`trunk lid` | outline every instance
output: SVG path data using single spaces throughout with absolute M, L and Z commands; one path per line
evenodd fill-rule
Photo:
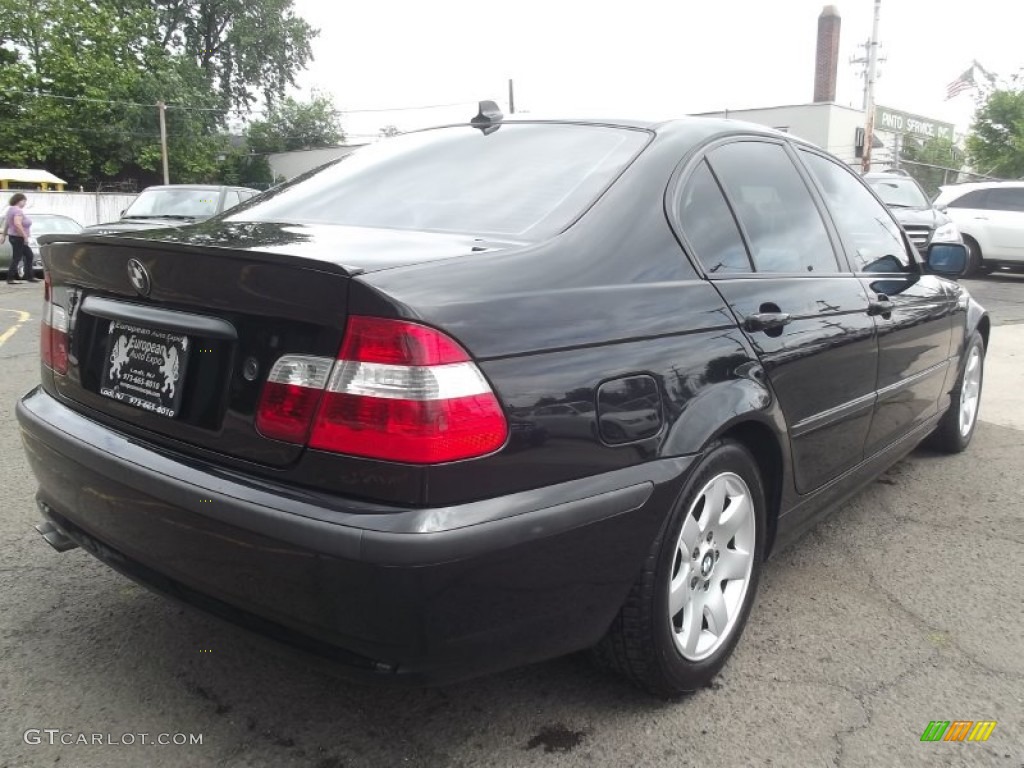
M 336 357 L 345 329 L 351 276 L 367 271 L 490 249 L 469 237 L 335 227 L 212 222 L 182 229 L 125 236 L 66 236 L 46 246 L 44 258 L 52 286 L 52 301 L 68 311 L 69 359 L 67 374 L 43 378 L 60 398 L 77 404 L 101 422 L 184 453 L 227 456 L 272 467 L 286 467 L 297 461 L 305 448 L 264 437 L 255 428 L 255 416 L 266 375 L 282 354 Z

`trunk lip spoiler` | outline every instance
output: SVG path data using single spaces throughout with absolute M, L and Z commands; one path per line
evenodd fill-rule
M 299 267 L 337 274 L 346 277 L 354 277 L 367 272 L 365 268 L 334 261 L 295 255 L 279 251 L 263 251 L 244 245 L 235 246 L 198 244 L 193 242 L 184 243 L 167 240 L 135 237 L 128 233 L 119 233 L 108 235 L 83 233 L 79 234 L 49 234 L 40 236 L 37 241 L 40 246 L 65 245 L 97 245 L 177 253 L 204 253 L 228 258 L 237 257 L 261 263 L 275 264 L 290 263 Z

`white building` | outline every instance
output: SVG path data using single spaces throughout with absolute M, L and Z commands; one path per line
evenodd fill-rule
M 865 111 L 829 102 L 817 103 L 703 113 L 699 116 L 728 118 L 750 122 L 774 128 L 794 135 L 811 142 L 835 155 L 848 164 L 859 166 L 865 126 Z M 892 164 L 895 135 L 876 129 L 872 155 L 872 168 L 877 169 L 887 168 Z

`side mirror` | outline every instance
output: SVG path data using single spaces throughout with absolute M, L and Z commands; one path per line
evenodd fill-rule
M 125 213 L 127 209 L 125 209 L 120 211 L 119 218 L 123 218 Z
M 968 252 L 965 245 L 957 243 L 934 243 L 927 248 L 926 263 L 930 272 L 947 277 L 959 277 L 966 269 L 968 258 Z

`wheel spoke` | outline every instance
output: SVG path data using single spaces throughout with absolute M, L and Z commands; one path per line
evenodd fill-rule
M 716 636 L 720 636 L 724 633 L 728 623 L 728 612 L 723 593 L 720 587 L 714 584 L 708 592 L 704 605 L 704 613 L 707 618 L 709 631 Z
M 725 505 L 726 497 L 726 482 L 725 478 L 719 477 L 707 490 L 705 494 L 705 500 L 704 511 L 701 517 L 701 532 L 706 531 L 708 526 L 713 523 L 717 524 L 720 518 Z
M 670 618 L 674 618 L 687 604 L 691 598 L 691 593 L 689 582 L 692 576 L 692 570 L 687 563 L 689 561 L 684 561 L 679 573 L 671 583 L 670 587 L 669 602 L 669 614 Z
M 703 619 L 703 600 L 696 596 L 691 602 L 689 610 L 684 614 L 683 633 L 683 651 L 692 657 L 696 652 L 702 631 Z
M 718 535 L 718 540 L 723 546 L 731 541 L 745 523 L 749 521 L 751 511 L 751 503 L 748 496 L 744 494 L 739 494 L 731 497 L 731 502 L 719 520 Z
M 740 549 L 725 549 L 720 550 L 720 558 L 715 567 L 714 575 L 723 580 L 737 580 L 747 578 L 749 564 L 751 557 L 750 553 Z
M 684 522 L 680 537 L 680 548 L 683 554 L 684 562 L 689 562 L 692 552 L 702 538 L 701 533 L 703 529 L 691 513 Z

